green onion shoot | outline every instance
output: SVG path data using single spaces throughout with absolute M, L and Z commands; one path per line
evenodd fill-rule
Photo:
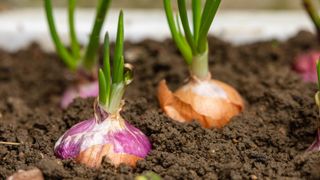
M 72 102 L 74 98 L 79 97 L 85 98 L 88 97 L 96 97 L 98 94 L 98 87 L 96 70 L 98 61 L 97 60 L 97 55 L 99 46 L 100 34 L 111 0 L 99 0 L 96 9 L 96 13 L 94 23 L 91 32 L 88 44 L 82 49 L 78 41 L 75 25 L 75 12 L 76 0 L 68 0 L 68 22 L 70 41 L 70 49 L 65 46 L 62 42 L 57 31 L 55 22 L 53 14 L 53 9 L 51 0 L 44 0 L 44 7 L 49 28 L 51 37 L 54 43 L 57 53 L 63 62 L 71 71 L 75 71 L 78 76 L 76 85 L 71 87 L 65 91 L 61 101 L 61 105 L 64 109 Z
M 111 164 L 117 166 L 123 163 L 134 167 L 137 161 L 145 158 L 151 149 L 151 145 L 148 138 L 139 130 L 124 120 L 120 113 L 123 105 L 123 96 L 126 88 L 133 78 L 132 67 L 124 64 L 123 47 L 124 35 L 123 14 L 121 10 L 119 17 L 117 35 L 112 69 L 110 65 L 110 53 L 108 32 L 106 33 L 104 41 L 104 47 L 103 68 L 99 69 L 98 73 L 99 85 L 99 95 L 94 104 L 94 118 L 82 121 L 72 127 L 61 136 L 55 145 L 54 152 L 56 156 L 62 159 L 72 159 L 89 167 L 95 168 L 99 168 L 104 157 L 108 159 Z
M 159 83 L 158 93 L 158 97 L 161 107 L 169 117 L 180 122 L 189 122 L 195 119 L 204 127 L 208 128 L 215 127 L 221 127 L 227 123 L 231 118 L 241 112 L 244 106 L 242 99 L 236 90 L 230 86 L 222 82 L 211 79 L 211 73 L 209 72 L 208 55 L 209 50 L 207 37 L 214 18 L 218 10 L 221 0 L 206 0 L 204 4 L 199 0 L 192 0 L 191 4 L 192 10 L 192 19 L 188 15 L 187 5 L 185 0 L 177 0 L 178 8 L 178 12 L 172 12 L 172 0 L 163 0 L 164 8 L 168 24 L 171 32 L 172 38 L 188 66 L 190 74 L 189 82 L 181 87 L 173 93 L 168 88 L 164 80 Z

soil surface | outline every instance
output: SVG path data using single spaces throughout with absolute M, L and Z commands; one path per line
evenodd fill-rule
M 165 179 L 282 179 L 286 177 L 296 179 L 320 179 L 320 153 L 306 153 L 305 151 L 315 138 L 316 129 L 319 125 L 318 112 L 313 98 L 316 91 L 316 85 L 305 83 L 291 70 L 291 63 L 295 55 L 313 48 L 319 48 L 314 35 L 306 32 L 302 32 L 285 42 L 271 41 L 239 46 L 235 46 L 213 37 L 209 39 L 210 49 L 210 69 L 214 78 L 225 82 L 237 88 L 246 102 L 246 107 L 243 113 L 233 118 L 229 124 L 222 129 L 204 129 L 197 123 L 183 124 L 172 121 L 160 109 L 155 95 L 157 84 L 161 79 L 165 78 L 173 91 L 187 79 L 188 70 L 172 41 L 157 42 L 149 39 L 139 43 L 126 43 L 126 61 L 132 63 L 135 67 L 134 81 L 127 90 L 125 107 L 122 113 L 127 120 L 140 129 L 150 138 L 153 149 L 145 160 L 139 161 L 135 169 L 122 164 L 119 168 L 114 168 L 105 160 L 101 169 L 89 169 L 70 160 L 61 160 L 56 158 L 53 153 L 54 144 L 61 135 L 74 124 L 92 116 L 93 99 L 78 99 L 66 110 L 59 109 L 59 97 L 74 77 L 63 66 L 56 55 L 44 53 L 36 44 L 16 53 L 0 52 L 0 141 L 21 143 L 17 145 L 0 145 L 0 180 L 20 169 L 29 169 L 37 166 L 43 173 L 46 179 L 132 179 L 137 175 L 149 171 L 153 171 Z

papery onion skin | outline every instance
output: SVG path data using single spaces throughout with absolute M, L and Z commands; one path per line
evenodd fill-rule
M 226 84 L 216 80 L 209 79 L 207 80 L 192 80 L 177 90 L 173 93 L 169 90 L 164 80 L 160 82 L 158 90 L 158 97 L 161 107 L 169 117 L 180 122 L 190 122 L 194 119 L 198 121 L 203 127 L 208 128 L 217 127 L 215 128 L 220 128 L 227 124 L 232 117 L 238 114 L 243 110 L 244 106 L 243 100 L 239 94 L 235 89 L 230 86 Z
M 76 161 L 80 163 L 85 164 L 89 167 L 100 167 L 103 157 L 106 156 L 110 160 L 109 162 L 116 166 L 120 165 L 121 163 L 129 165 L 133 167 L 135 167 L 137 161 L 143 159 L 143 158 L 134 155 L 123 153 L 116 153 L 113 151 L 114 147 L 108 144 L 106 145 L 96 145 L 89 148 L 84 151 L 83 151 L 76 157 Z M 95 158 L 90 158 L 93 157 Z
M 54 149 L 56 156 L 62 159 L 73 159 L 90 167 L 99 167 L 104 156 L 108 157 L 111 161 L 111 163 L 117 166 L 121 163 L 124 163 L 133 166 L 135 165 L 137 160 L 145 158 L 151 149 L 151 145 L 147 137 L 138 129 L 128 123 L 119 116 L 108 116 L 101 122 L 95 118 L 83 121 L 75 125 L 67 131 L 65 133 L 57 142 Z
M 67 89 L 62 96 L 60 104 L 61 108 L 66 109 L 73 101 L 75 99 L 79 97 L 82 98 L 97 97 L 99 92 L 99 88 L 97 80 L 93 82 L 87 83 L 76 86 L 73 86 Z
M 300 74 L 304 81 L 307 82 L 316 82 L 318 81 L 316 64 L 320 56 L 320 52 L 315 51 L 311 51 L 303 54 L 298 55 L 294 62 L 293 66 L 293 70 Z

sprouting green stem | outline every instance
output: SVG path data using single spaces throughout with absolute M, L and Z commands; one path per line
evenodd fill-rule
M 124 43 L 123 45 L 124 39 L 124 29 L 123 18 L 123 14 L 122 9 L 119 14 L 118 23 L 117 35 L 116 40 L 115 48 L 114 53 L 114 70 L 112 75 L 112 79 L 113 83 L 119 83 L 123 82 L 123 68 L 124 64 L 123 49 Z
M 187 64 L 191 64 L 192 58 L 192 50 L 190 46 L 185 39 L 178 31 L 174 20 L 174 16 L 172 10 L 171 4 L 171 0 L 163 0 L 164 6 L 165 11 L 168 23 L 173 39 L 184 58 L 187 63 Z
M 99 100 L 100 104 L 104 106 L 107 105 L 107 95 L 106 90 L 107 86 L 106 83 L 106 79 L 104 73 L 102 69 L 99 69 L 98 75 L 99 91 Z
M 48 23 L 51 36 L 57 51 L 57 52 L 63 61 L 67 66 L 67 67 L 71 69 L 75 69 L 77 66 L 77 62 L 74 58 L 68 51 L 61 41 L 59 37 L 56 29 L 54 20 L 53 16 L 51 0 L 44 0 L 44 1 L 46 16 Z
M 201 20 L 201 1 L 197 0 L 192 0 L 192 6 L 193 22 L 193 27 L 194 37 L 194 41 L 195 43 L 198 42 L 199 32 Z
M 186 39 L 191 48 L 194 54 L 196 51 L 196 50 L 193 37 L 190 28 L 188 18 L 186 4 L 185 0 L 178 0 L 178 5 L 180 17 L 184 31 Z M 177 21 L 178 23 L 178 20 Z
M 124 12 L 120 11 L 119 16 L 116 42 L 115 46 L 114 59 L 112 71 L 112 75 L 111 76 L 110 59 L 110 54 L 109 37 L 107 32 L 104 39 L 104 44 L 103 71 L 101 68 L 99 71 L 99 101 L 106 111 L 112 114 L 117 113 L 121 107 L 121 103 L 125 90 L 126 86 L 131 82 L 132 78 L 132 68 L 126 66 L 126 69 L 125 69 L 123 53 L 124 31 L 123 18 L 123 13 Z
M 180 22 L 179 18 L 179 14 L 176 14 L 176 24 L 178 33 L 181 39 L 185 38 L 183 36 L 183 34 Z
M 110 5 L 111 0 L 99 0 L 97 7 L 97 11 L 93 28 L 91 32 L 89 41 L 83 60 L 82 65 L 88 70 L 92 69 L 92 68 L 96 63 L 97 60 L 96 59 L 97 49 L 99 48 L 99 44 L 100 34 L 105 18 L 107 11 Z
M 115 84 L 112 84 L 111 89 L 111 96 L 109 104 L 107 109 L 109 113 L 113 114 L 117 112 L 121 107 L 121 103 L 125 90 L 125 84 L 123 83 L 119 83 Z
M 204 53 L 197 55 L 194 56 L 192 62 L 193 63 L 189 66 L 191 75 L 194 76 L 195 76 L 199 79 L 203 80 L 207 78 L 209 73 L 208 55 L 208 51 L 205 51 Z
M 189 65 L 191 73 L 199 78 L 206 78 L 209 72 L 208 67 L 208 43 L 207 38 L 209 30 L 217 11 L 220 4 L 221 0 L 206 0 L 202 11 L 201 7 L 202 5 L 201 0 L 192 0 L 193 32 L 191 32 L 188 17 L 186 2 L 185 0 L 177 0 L 178 3 L 179 13 L 176 17 L 180 17 L 184 33 L 184 35 L 180 27 L 179 20 L 174 21 L 174 14 L 171 5 L 171 0 L 163 0 L 164 8 L 171 33 L 173 39 L 188 65 Z
M 79 60 L 80 58 L 80 47 L 76 34 L 75 27 L 74 16 L 75 12 L 76 0 L 69 0 L 68 15 L 69 26 L 69 30 L 71 42 L 71 48 L 73 55 L 76 60 Z
M 201 23 L 199 31 L 198 44 L 198 51 L 199 53 L 203 53 L 206 51 L 207 45 L 207 38 L 209 30 L 214 18 L 220 4 L 221 0 L 206 0 L 206 1 L 202 14 L 201 19 Z
M 303 3 L 304 7 L 306 10 L 309 16 L 313 22 L 316 29 L 319 41 L 320 41 L 320 18 L 318 13 L 317 10 L 312 2 L 311 1 L 313 0 L 303 0 Z
M 110 61 L 110 51 L 109 42 L 109 38 L 108 31 L 105 35 L 104 42 L 104 49 L 103 66 L 103 70 L 106 82 L 106 104 L 109 104 L 110 100 L 110 96 L 112 80 L 111 78 Z

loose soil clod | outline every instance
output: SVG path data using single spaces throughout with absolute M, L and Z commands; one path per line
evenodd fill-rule
M 11 176 L 6 179 L 9 180 L 44 180 L 42 173 L 38 168 L 32 168 L 34 169 L 26 170 L 17 170 L 19 171 L 15 173 Z
M 123 111 L 123 117 L 150 137 L 153 149 L 145 160 L 138 161 L 136 169 L 122 165 L 115 169 L 106 158 L 100 169 L 87 168 L 70 160 L 58 160 L 53 153 L 54 142 L 70 127 L 81 120 L 92 116 L 93 99 L 82 100 L 78 99 L 65 111 L 59 109 L 59 97 L 70 82 L 65 77 L 62 66 L 55 55 L 49 55 L 43 52 L 36 45 L 13 54 L 0 51 L 0 111 L 2 115 L 0 119 L 0 141 L 11 142 L 21 142 L 20 146 L 8 146 L 0 145 L 0 179 L 4 179 L 20 169 L 27 169 L 27 167 L 39 167 L 46 179 L 76 178 L 93 179 L 132 178 L 138 174 L 150 171 L 157 173 L 166 179 L 251 179 L 280 178 L 320 179 L 320 153 L 304 153 L 313 140 L 319 124 L 318 114 L 313 97 L 317 87 L 313 84 L 304 83 L 291 69 L 291 63 L 297 53 L 320 47 L 314 43 L 315 36 L 304 32 L 284 43 L 273 41 L 256 43 L 237 47 L 210 37 L 210 70 L 215 78 L 234 86 L 246 101 L 246 109 L 239 116 L 235 117 L 223 129 L 202 129 L 199 123 L 182 124 L 171 120 L 160 110 L 156 97 L 157 82 L 165 78 L 171 90 L 175 90 L 187 75 L 188 71 L 172 42 L 168 41 L 158 42 L 150 40 L 135 44 L 127 43 L 125 49 L 132 53 L 138 52 L 139 56 L 132 55 L 130 60 L 135 67 L 135 78 L 127 94 L 127 101 Z

